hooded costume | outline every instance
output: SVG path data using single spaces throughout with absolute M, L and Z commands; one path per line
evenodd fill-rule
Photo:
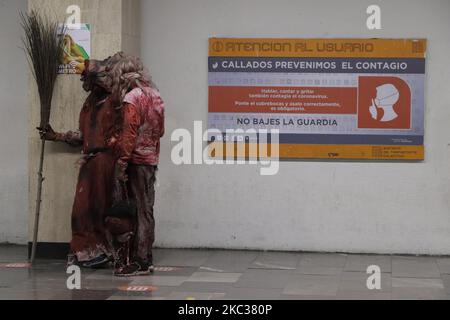
M 136 214 L 133 244 L 131 252 L 131 264 L 117 270 L 115 274 L 120 276 L 144 275 L 152 271 L 153 265 L 152 249 L 155 238 L 155 222 L 153 208 L 155 201 L 155 181 L 160 152 L 160 140 L 164 133 L 164 103 L 159 92 L 146 73 L 142 64 L 138 58 L 133 56 L 124 56 L 114 67 L 114 80 L 118 82 L 114 87 L 114 92 L 118 94 L 116 100 L 120 103 L 122 110 L 122 127 L 119 140 L 116 146 L 118 158 L 117 164 L 119 172 L 126 172 L 129 198 L 136 204 Z
M 85 64 L 85 70 L 82 75 L 83 86 L 84 90 L 90 93 L 82 108 L 79 118 L 79 130 L 75 132 L 70 131 L 64 134 L 56 133 L 48 140 L 62 141 L 74 146 L 81 146 L 83 157 L 80 162 L 81 163 L 71 217 L 72 237 L 70 244 L 69 264 L 77 263 L 85 267 L 94 267 L 99 266 L 109 261 L 111 254 L 106 237 L 105 220 L 105 214 L 112 205 L 115 181 L 115 167 L 117 156 L 114 150 L 122 117 L 119 110 L 114 107 L 112 96 L 112 82 L 109 72 L 114 64 L 123 54 L 118 54 L 102 61 L 96 60 L 88 60 Z M 49 127 L 45 133 L 53 130 Z

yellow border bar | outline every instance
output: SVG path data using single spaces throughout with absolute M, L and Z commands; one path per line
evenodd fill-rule
M 290 39 L 262 38 L 258 39 L 252 38 L 209 38 L 209 55 L 212 57 L 312 57 L 335 58 L 425 58 L 427 42 L 426 39 Z
M 424 146 L 409 146 L 387 145 L 325 145 L 303 144 L 279 144 L 279 159 L 348 159 L 379 160 L 415 160 L 417 161 L 424 160 Z M 247 158 L 254 159 L 260 157 L 260 152 L 257 144 L 241 144 L 238 148 L 238 144 L 234 144 L 234 152 L 233 145 L 219 142 L 214 142 L 209 145 L 209 154 L 211 158 Z M 270 157 L 270 151 L 275 146 L 271 145 L 261 144 L 260 147 L 267 148 L 263 150 L 269 150 L 268 155 Z

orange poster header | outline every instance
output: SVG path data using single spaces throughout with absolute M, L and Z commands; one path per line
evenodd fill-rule
M 426 39 L 289 39 L 267 38 L 209 38 L 209 55 L 212 57 L 304 57 L 335 58 L 425 58 L 426 52 Z

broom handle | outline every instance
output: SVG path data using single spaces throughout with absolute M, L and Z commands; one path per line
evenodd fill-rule
M 35 260 L 36 254 L 38 236 L 39 222 L 41 205 L 42 199 L 41 200 L 42 194 L 42 187 L 44 179 L 43 174 L 43 168 L 45 149 L 45 139 L 42 139 L 41 144 L 41 151 L 39 167 L 38 176 L 38 181 L 37 194 L 35 214 L 33 237 L 32 249 L 30 262 L 33 264 Z

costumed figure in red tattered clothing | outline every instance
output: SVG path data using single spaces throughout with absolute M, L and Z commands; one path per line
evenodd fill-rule
M 116 276 L 125 276 L 148 275 L 153 271 L 153 259 L 152 250 L 155 239 L 155 222 L 153 208 L 155 201 L 155 183 L 160 153 L 160 140 L 163 136 L 165 131 L 164 121 L 165 115 L 164 103 L 159 92 L 144 68 L 139 58 L 132 56 L 123 56 L 119 62 L 115 64 L 112 72 L 114 80 L 119 82 L 114 87 L 113 94 L 117 96 L 113 99 L 121 102 L 123 121 L 119 141 L 116 145 L 118 159 L 116 171 L 116 176 L 121 182 L 126 182 L 128 198 L 135 204 L 136 210 L 135 224 L 129 262 L 114 271 Z
M 115 182 L 115 168 L 117 155 L 114 151 L 114 147 L 118 140 L 118 132 L 121 126 L 122 116 L 112 98 L 113 82 L 110 72 L 115 64 L 122 58 L 124 54 L 120 53 L 103 61 L 91 60 L 86 61 L 86 66 L 81 78 L 84 90 L 90 93 L 81 111 L 79 121 L 79 130 L 75 132 L 57 133 L 49 126 L 45 128 L 38 128 L 41 134 L 46 140 L 63 142 L 76 147 L 81 147 L 84 156 L 80 163 L 81 164 L 73 207 L 71 223 L 72 227 L 72 239 L 70 245 L 69 264 L 75 263 L 84 267 L 99 267 L 109 262 L 112 255 L 107 239 L 105 225 L 105 214 L 112 205 Z

